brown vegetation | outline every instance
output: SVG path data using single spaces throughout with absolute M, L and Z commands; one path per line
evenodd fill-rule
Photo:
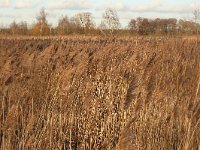
M 194 16 L 194 20 L 187 20 L 172 18 L 165 19 L 159 18 L 152 19 L 139 17 L 137 18 L 132 18 L 129 22 L 127 28 L 123 28 L 120 23 L 120 19 L 116 11 L 110 8 L 106 9 L 102 16 L 102 20 L 100 24 L 96 26 L 92 13 L 88 12 L 83 12 L 75 14 L 74 16 L 70 18 L 66 15 L 62 16 L 58 21 L 58 25 L 54 27 L 49 24 L 47 18 L 48 14 L 44 8 L 42 8 L 39 13 L 36 17 L 36 22 L 29 26 L 26 22 L 22 22 L 16 23 L 15 21 L 11 23 L 9 27 L 5 28 L 0 28 L 0 35 L 22 35 L 37 36 L 60 35 L 66 35 L 75 34 L 82 35 L 80 34 L 89 35 L 93 35 L 97 36 L 101 35 L 105 36 L 128 35 L 154 35 L 158 36 L 169 35 L 198 35 L 200 31 L 200 14 L 199 9 L 194 10 L 193 14 Z
M 195 39 L 171 38 L 150 38 L 146 37 L 130 38 L 118 38 L 114 39 L 110 38 L 89 37 L 83 38 L 68 37 L 58 38 L 0 38 L 0 137 L 0 149 L 6 150 L 13 149 L 76 149 L 80 150 L 103 149 L 129 150 L 136 149 L 171 149 L 200 150 L 200 75 L 200 42 Z

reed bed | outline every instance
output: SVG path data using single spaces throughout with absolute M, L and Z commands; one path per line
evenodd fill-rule
M 77 37 L 53 38 L 49 37 L 43 38 L 28 38 L 0 38 L 0 45 L 0 149 L 5 150 L 31 149 L 46 150 L 52 149 L 67 150 L 133 150 L 137 149 L 146 150 L 170 149 L 179 150 L 200 150 L 200 42 L 190 38 L 143 37 L 131 38 L 111 38 L 91 37 L 83 38 Z

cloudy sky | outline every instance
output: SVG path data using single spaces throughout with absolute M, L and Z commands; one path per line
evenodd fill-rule
M 26 21 L 30 24 L 35 21 L 35 17 L 39 10 L 44 7 L 48 13 L 48 20 L 52 25 L 56 25 L 59 17 L 63 15 L 70 17 L 79 12 L 91 12 L 97 24 L 100 22 L 103 13 L 106 8 L 111 8 L 117 10 L 121 23 L 125 26 L 130 19 L 139 17 L 158 18 L 156 17 L 165 18 L 171 18 L 173 17 L 187 19 L 192 19 L 192 12 L 194 8 L 198 5 L 198 0 L 0 0 L 0 26 L 6 26 L 14 20 L 17 22 L 22 21 Z

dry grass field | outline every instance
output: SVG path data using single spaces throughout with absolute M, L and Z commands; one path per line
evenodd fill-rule
M 83 38 L 79 37 L 59 37 L 55 38 L 51 37 L 42 38 L 28 37 L 10 38 L 0 37 L 0 149 L 7 150 L 92 150 L 200 150 L 200 42 L 193 38 L 158 37 L 118 38 L 87 37 Z

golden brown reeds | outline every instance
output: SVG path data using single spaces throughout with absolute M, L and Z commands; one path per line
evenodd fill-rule
M 149 149 L 200 150 L 200 75 L 200 41 L 196 42 L 195 39 L 179 38 L 164 38 L 166 37 L 153 38 L 139 37 L 130 39 L 126 38 L 104 39 L 97 37 L 85 37 L 85 39 L 80 37 L 46 38 L 22 38 L 12 39 L 0 38 L 0 96 L 1 100 L 0 107 L 0 149 L 4 150 L 15 149 L 33 149 L 88 150 L 99 149 L 122 150 Z

